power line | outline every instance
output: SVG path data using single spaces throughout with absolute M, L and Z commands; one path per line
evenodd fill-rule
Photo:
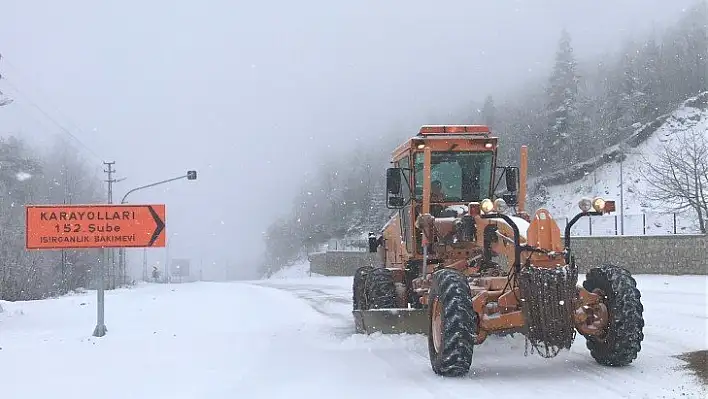
M 49 103 L 53 106 L 55 113 L 57 113 L 71 125 L 72 125 L 73 129 L 84 133 L 82 129 L 75 123 L 66 114 L 62 114 L 56 104 L 52 104 L 50 101 L 46 101 L 46 92 L 43 92 L 35 87 L 34 90 L 35 94 L 39 94 L 41 97 L 45 97 L 45 103 Z M 20 77 L 23 76 L 23 72 L 18 68 L 10 61 L 3 58 L 2 54 L 0 54 L 0 59 L 4 60 L 4 64 L 9 66 L 13 70 L 16 77 Z M 29 76 L 32 80 L 36 80 L 33 76 Z
M 92 149 L 73 134 L 65 127 L 53 118 L 45 111 L 41 107 L 31 100 L 28 96 L 18 89 L 16 85 L 7 80 L 7 77 L 2 79 L 16 92 L 20 94 L 24 97 L 26 101 L 41 113 L 49 120 L 57 126 L 61 130 L 72 138 L 80 145 L 98 160 L 103 162 L 103 158 L 101 157 Z
M 10 81 L 3 74 L 2 80 L 18 94 L 24 97 L 26 101 L 60 129 L 63 132 L 69 136 L 99 161 L 103 161 L 102 157 L 98 155 L 96 151 L 91 148 L 82 141 L 68 129 L 52 117 L 26 94 L 17 87 L 18 86 Z M 0 57 L 3 61 L 5 63 L 15 70 L 18 70 L 13 64 L 0 55 Z M 77 130 L 82 131 L 75 123 L 71 123 Z

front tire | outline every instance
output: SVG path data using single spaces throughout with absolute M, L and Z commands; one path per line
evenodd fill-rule
M 586 344 L 593 358 L 600 364 L 607 366 L 626 366 L 636 359 L 644 337 L 643 331 L 644 323 L 640 291 L 636 287 L 636 281 L 627 270 L 614 265 L 605 265 L 590 269 L 583 284 L 584 288 L 589 291 L 599 290 L 603 295 L 602 299 L 608 310 L 608 326 L 600 337 L 586 336 Z
M 357 269 L 354 274 L 352 289 L 353 293 L 353 310 L 366 310 L 367 308 L 365 292 L 365 284 L 368 273 L 374 268 L 370 266 L 364 266 Z
M 429 313 L 429 326 L 428 343 L 430 360 L 433 371 L 439 375 L 449 377 L 458 377 L 466 375 L 470 369 L 472 361 L 474 345 L 478 328 L 478 317 L 472 306 L 472 296 L 466 276 L 454 269 L 443 269 L 434 273 L 430 290 Z
M 390 270 L 380 267 L 376 267 L 369 271 L 365 280 L 364 289 L 366 297 L 366 301 L 367 309 L 389 309 L 398 307 L 394 276 Z

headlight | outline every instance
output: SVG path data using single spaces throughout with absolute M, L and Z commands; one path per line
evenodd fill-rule
M 579 202 L 578 207 L 584 212 L 588 212 L 592 209 L 593 203 L 591 199 L 586 197 L 583 197 Z
M 494 209 L 498 212 L 503 212 L 507 209 L 507 205 L 505 201 L 501 198 L 499 198 L 494 201 Z
M 489 199 L 484 199 L 481 203 L 480 207 L 481 207 L 482 212 L 487 213 L 488 213 L 494 210 L 494 203 Z
M 593 200 L 592 205 L 593 207 L 596 212 L 601 212 L 603 211 L 605 207 L 605 203 L 604 199 L 600 198 L 601 197 L 597 197 Z

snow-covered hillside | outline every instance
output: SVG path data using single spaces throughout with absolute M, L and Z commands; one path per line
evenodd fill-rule
M 535 193 L 536 204 L 549 210 L 556 217 L 561 228 L 565 225 L 564 217 L 571 217 L 578 212 L 578 200 L 584 196 L 600 196 L 617 201 L 618 231 L 620 224 L 620 172 L 622 172 L 624 189 L 623 207 L 624 211 L 624 235 L 644 234 L 646 225 L 646 234 L 672 234 L 674 227 L 673 211 L 664 205 L 647 200 L 645 196 L 650 187 L 640 173 L 640 169 L 650 162 L 656 162 L 657 154 L 666 143 L 680 139 L 678 133 L 694 130 L 708 135 L 708 91 L 700 95 L 690 99 L 672 113 L 661 117 L 649 124 L 638 127 L 635 133 L 623 143 L 608 149 L 601 156 L 550 176 L 545 176 L 529 183 L 530 191 Z M 615 220 L 614 216 L 606 216 L 592 219 L 592 235 L 615 235 Z M 684 234 L 697 232 L 697 224 L 695 214 L 691 212 L 685 212 L 676 216 L 677 233 Z M 573 228 L 573 234 L 589 234 L 589 224 L 583 221 Z M 646 214 L 644 221 L 642 214 Z

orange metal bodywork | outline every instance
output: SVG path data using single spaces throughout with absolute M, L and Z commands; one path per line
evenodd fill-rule
M 413 261 L 421 262 L 424 256 L 417 249 L 416 235 L 422 235 L 422 244 L 429 243 L 433 249 L 433 256 L 439 263 L 429 265 L 411 282 L 410 287 L 418 296 L 419 303 L 425 307 L 428 303 L 428 294 L 432 273 L 441 268 L 454 268 L 471 277 L 470 285 L 473 307 L 478 316 L 479 323 L 477 343 L 482 343 L 489 334 L 523 329 L 525 324 L 519 301 L 520 295 L 514 276 L 510 277 L 514 268 L 515 250 L 513 228 L 501 218 L 484 218 L 480 215 L 473 216 L 477 234 L 473 242 L 451 243 L 444 241 L 453 231 L 454 218 L 433 218 L 430 214 L 430 180 L 429 169 L 425 169 L 429 175 L 411 177 L 424 180 L 422 202 L 412 198 L 409 206 L 395 213 L 383 229 L 383 260 L 386 268 L 397 270 L 397 282 L 404 284 L 406 264 Z M 525 215 L 525 206 L 528 150 L 524 145 L 521 149 L 517 214 L 516 223 L 520 230 L 519 244 L 532 246 L 542 252 L 522 250 L 520 259 L 524 262 L 528 259 L 533 266 L 554 268 L 565 265 L 564 247 L 558 225 L 546 209 L 538 209 L 530 219 Z M 430 154 L 439 151 L 461 151 L 494 152 L 491 182 L 495 181 L 497 138 L 492 136 L 482 127 L 457 127 L 423 127 L 420 134 L 404 143 L 393 152 L 392 164 L 407 158 L 411 160 L 416 152 L 424 152 L 426 165 L 430 165 Z M 601 334 L 603 315 L 600 305 L 600 294 L 588 292 L 579 286 L 574 315 L 577 329 L 586 335 Z M 485 250 L 485 230 L 495 227 L 494 238 L 488 246 L 493 256 L 506 259 L 505 264 L 499 264 L 502 270 L 500 276 L 480 275 L 481 267 L 479 262 Z M 458 132 L 475 132 L 465 137 Z M 406 303 L 405 298 L 400 298 L 400 303 Z M 444 205 L 469 205 L 449 203 Z
M 514 248 L 510 226 L 502 221 L 477 218 L 476 222 L 483 226 L 493 225 L 498 228 L 497 235 L 500 239 L 492 247 L 492 251 L 495 255 L 504 256 L 509 260 L 506 276 L 494 277 L 475 277 L 469 282 L 472 295 L 472 307 L 479 317 L 479 327 L 477 337 L 477 344 L 484 342 L 489 334 L 521 330 L 525 324 L 520 301 L 521 295 L 513 277 L 507 277 L 511 270 L 514 257 Z M 528 239 L 521 241 L 549 253 L 541 254 L 528 251 L 521 251 L 522 259 L 530 259 L 532 266 L 552 268 L 565 266 L 560 232 L 556 223 L 545 208 L 536 212 L 528 228 Z M 574 306 L 576 310 L 574 316 L 577 328 L 583 335 L 599 335 L 607 324 L 608 311 L 601 302 L 602 293 L 589 292 L 582 287 L 578 287 L 578 293 Z M 473 276 L 479 272 L 479 268 L 469 267 L 466 259 L 453 259 L 437 267 L 453 268 L 462 271 L 468 275 Z M 419 284 L 418 291 L 422 294 L 420 300 L 423 305 L 428 303 L 427 287 L 430 279 L 425 277 L 426 284 Z M 474 244 L 481 247 L 482 243 L 478 242 Z
M 478 136 L 472 136 L 469 138 L 436 136 L 430 137 L 416 137 L 411 139 L 394 150 L 393 154 L 393 160 L 396 161 L 408 154 L 412 152 L 423 151 L 417 147 L 423 143 L 433 152 L 440 151 L 476 151 L 481 152 L 485 151 L 490 152 L 495 151 L 496 153 L 498 138 L 494 137 Z M 488 143 L 492 147 L 486 147 Z
M 456 135 L 447 136 L 443 135 L 417 136 L 408 140 L 393 151 L 392 156 L 392 162 L 397 162 L 406 157 L 412 158 L 416 152 L 424 153 L 429 163 L 429 154 L 434 152 L 449 151 L 492 152 L 496 154 L 498 138 L 482 132 L 490 132 L 486 126 L 478 125 L 455 125 L 433 126 L 421 126 L 421 134 L 436 128 L 450 132 L 457 132 L 466 130 L 477 133 L 465 137 Z M 422 255 L 417 253 L 415 248 L 406 249 L 406 240 L 414 241 L 410 234 L 405 234 L 402 230 L 402 218 L 407 218 L 408 226 L 414 226 L 416 218 L 416 205 L 420 210 L 420 214 L 428 214 L 430 210 L 430 176 L 421 176 L 424 179 L 422 201 L 412 201 L 409 212 L 404 213 L 398 212 L 392 216 L 388 223 L 384 226 L 383 233 L 385 244 L 387 267 L 402 266 L 407 261 L 413 259 L 422 259 Z M 426 148 L 418 148 L 422 144 Z M 525 180 L 520 183 L 525 186 Z M 388 259 L 393 260 L 389 265 Z M 496 158 L 493 166 L 496 166 Z M 521 175 L 525 175 L 525 170 Z

